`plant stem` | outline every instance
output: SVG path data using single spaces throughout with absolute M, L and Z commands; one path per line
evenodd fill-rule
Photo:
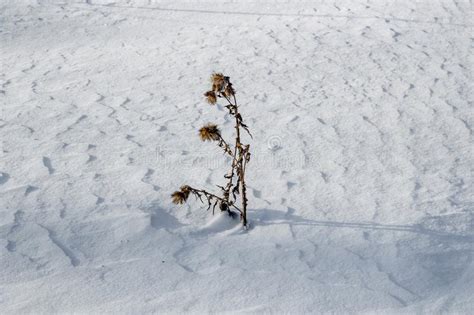
M 232 152 L 231 148 L 223 138 L 221 135 L 218 135 L 219 139 L 219 146 L 228 154 L 232 157 Z
M 239 170 L 237 174 L 238 174 L 239 178 L 240 189 L 242 208 L 241 216 L 242 214 L 242 223 L 244 227 L 247 227 L 247 199 L 246 195 L 245 174 L 244 166 L 243 164 L 245 159 L 244 154 L 243 148 L 240 137 L 240 122 L 238 118 L 239 113 L 238 111 L 238 107 L 235 95 L 233 95 L 234 103 L 235 115 L 234 115 L 236 122 L 235 128 L 236 130 L 236 145 L 235 149 L 239 151 L 239 162 L 237 166 Z
M 241 213 L 243 212 L 238 208 L 238 207 L 233 204 L 229 204 L 225 199 L 217 196 L 218 195 L 213 194 L 201 189 L 196 189 L 192 187 L 188 186 L 190 190 L 194 193 L 201 193 L 205 195 L 207 197 L 205 198 L 211 197 L 222 202 L 225 202 L 226 204 L 231 206 Z
M 234 147 L 234 151 L 232 155 L 232 160 L 231 169 L 229 177 L 229 181 L 226 186 L 225 189 L 224 193 L 224 197 L 228 202 L 230 198 L 230 192 L 232 188 L 233 184 L 233 182 L 234 172 L 238 162 L 237 159 L 237 151 L 238 153 L 237 144 L 238 144 L 237 139 Z M 228 97 L 224 94 L 222 94 L 224 97 L 228 102 L 230 106 L 235 107 L 236 107 L 236 105 L 232 103 Z M 234 97 L 234 102 L 235 100 L 235 95 Z

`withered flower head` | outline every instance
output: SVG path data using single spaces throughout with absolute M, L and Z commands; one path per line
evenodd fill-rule
M 173 204 L 181 204 L 185 203 L 187 199 L 185 194 L 183 192 L 179 191 L 175 191 L 175 192 L 171 194 Z
M 224 93 L 227 98 L 229 98 L 235 94 L 235 90 L 233 88 L 231 83 L 229 82 L 226 86 L 224 90 Z
M 186 202 L 189 196 L 190 192 L 190 187 L 186 185 L 185 185 L 181 187 L 179 191 L 175 191 L 171 196 L 172 198 L 172 202 L 175 204 L 182 204 Z
M 214 105 L 217 101 L 216 95 L 214 91 L 208 91 L 203 95 L 206 97 L 209 104 Z
M 211 76 L 212 90 L 215 92 L 220 92 L 224 90 L 225 86 L 229 79 L 230 78 L 226 77 L 221 73 L 213 73 Z
M 181 192 L 185 193 L 186 194 L 186 198 L 188 197 L 191 190 L 191 187 L 187 185 L 184 185 L 180 187 Z
M 217 126 L 217 125 L 212 124 L 208 124 L 199 129 L 199 135 L 202 141 L 215 141 L 219 140 L 221 136 L 220 131 Z

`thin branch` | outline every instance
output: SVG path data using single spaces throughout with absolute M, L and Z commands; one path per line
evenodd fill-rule
M 233 156 L 232 150 L 230 146 L 223 138 L 219 133 L 218 138 L 218 146 L 222 148 L 226 154 L 229 154 L 232 158 Z
M 243 212 L 236 206 L 232 203 L 228 203 L 225 199 L 214 194 L 201 189 L 197 189 L 189 186 L 187 186 L 191 193 L 192 193 L 195 195 L 202 201 L 201 196 L 202 193 L 206 198 L 208 201 L 213 198 L 217 200 L 225 203 L 230 206 L 231 206 L 241 213 Z

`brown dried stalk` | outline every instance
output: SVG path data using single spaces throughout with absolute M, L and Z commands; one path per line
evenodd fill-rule
M 182 204 L 187 201 L 190 194 L 195 195 L 200 201 L 204 203 L 203 196 L 208 204 L 208 210 L 213 207 L 213 213 L 218 204 L 221 211 L 226 211 L 231 215 L 235 214 L 229 209 L 232 207 L 240 213 L 242 224 L 247 228 L 247 203 L 245 175 L 247 163 L 250 161 L 250 145 L 241 143 L 241 127 L 252 137 L 247 126 L 243 121 L 235 95 L 235 91 L 229 78 L 219 73 L 214 73 L 211 77 L 212 89 L 204 94 L 209 104 L 214 105 L 219 98 L 225 99 L 228 104 L 224 106 L 234 118 L 236 135 L 233 150 L 229 144 L 224 140 L 218 127 L 214 124 L 207 124 L 198 131 L 202 141 L 214 141 L 228 154 L 232 157 L 232 164 L 229 172 L 224 176 L 228 181 L 225 187 L 218 186 L 222 191 L 222 198 L 216 195 L 200 189 L 196 189 L 186 185 L 182 186 L 179 191 L 174 192 L 171 196 L 174 204 Z M 237 195 L 240 195 L 242 209 L 238 208 L 235 204 L 237 200 Z M 234 177 L 236 178 L 235 184 Z

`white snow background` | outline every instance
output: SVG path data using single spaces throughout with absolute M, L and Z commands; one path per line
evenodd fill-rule
M 278 313 L 448 313 L 473 314 L 474 302 L 473 94 L 473 39 L 472 0 L 328 1 L 144 1 L 96 0 L 0 1 L 0 313 Z M 217 122 L 228 139 L 234 126 L 224 107 L 207 105 L 203 97 L 213 71 L 223 72 L 233 80 L 242 113 L 255 138 L 248 140 L 253 154 L 248 173 L 250 230 L 243 232 L 236 221 L 204 211 L 206 207 L 191 199 L 186 206 L 173 206 L 169 195 L 182 184 L 218 191 L 228 162 L 214 144 L 200 142 L 196 130 L 207 122 Z

